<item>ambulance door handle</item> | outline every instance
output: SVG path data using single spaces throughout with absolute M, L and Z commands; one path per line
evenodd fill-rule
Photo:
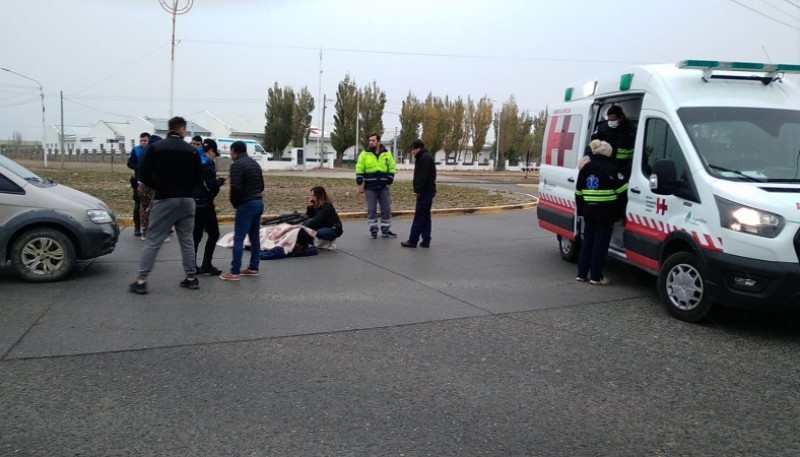
M 632 188 L 630 189 L 632 193 L 640 194 L 641 192 L 642 191 L 638 188 Z
M 572 183 L 576 182 L 575 181 L 575 178 L 571 177 L 567 179 L 569 180 L 568 181 Z

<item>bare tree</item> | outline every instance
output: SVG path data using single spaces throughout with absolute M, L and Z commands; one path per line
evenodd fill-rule
M 495 146 L 498 153 L 496 167 L 498 169 L 504 169 L 507 151 L 513 150 L 518 132 L 517 124 L 519 115 L 517 105 L 514 97 L 512 93 L 507 101 L 503 103 L 500 113 L 496 117 L 494 122 L 496 143 Z
M 543 142 L 548 116 L 547 107 L 541 111 L 534 117 L 533 124 L 533 134 L 532 155 L 528 161 L 531 162 L 535 161 L 540 162 L 543 146 Z

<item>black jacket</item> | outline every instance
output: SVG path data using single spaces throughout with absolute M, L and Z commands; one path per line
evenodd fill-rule
M 198 203 L 199 204 L 211 204 L 219 192 L 220 188 L 223 184 L 224 180 L 216 177 L 216 165 L 213 160 L 209 159 L 208 157 L 204 157 L 204 153 L 198 152 L 202 164 L 203 184 L 196 187 L 194 196 Z
M 331 203 L 327 202 L 318 208 L 311 206 L 307 207 L 306 215 L 309 219 L 303 222 L 303 225 L 309 228 L 316 230 L 327 227 L 333 228 L 337 234 L 337 237 L 342 235 L 343 229 L 341 221 L 334 207 Z
M 194 147 L 184 141 L 180 134 L 171 131 L 166 138 L 146 148 L 139 169 L 139 178 L 142 183 L 155 189 L 154 199 L 177 198 L 193 198 L 196 186 L 202 184 L 202 173 L 200 160 Z
M 591 161 L 584 165 L 579 172 L 575 189 L 577 211 L 578 215 L 584 217 L 587 221 L 605 224 L 612 224 L 623 217 L 627 198 L 627 191 L 628 185 L 623 174 L 612 159 L 602 155 L 596 154 L 591 156 Z
M 259 164 L 252 158 L 247 155 L 241 154 L 232 162 L 230 169 L 230 177 L 229 181 L 230 189 L 230 201 L 233 207 L 237 208 L 245 202 L 257 199 L 261 199 L 264 188 L 263 172 Z
M 413 179 L 413 188 L 415 193 L 420 194 L 426 192 L 436 192 L 436 178 L 437 174 L 434 160 L 431 154 L 426 149 L 422 149 L 415 157 L 415 163 Z

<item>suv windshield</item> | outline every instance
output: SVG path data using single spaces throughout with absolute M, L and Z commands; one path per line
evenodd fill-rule
M 0 155 L 0 167 L 5 169 L 23 179 L 40 187 L 47 187 L 54 184 L 49 178 L 42 178 L 16 162 L 4 156 Z
M 715 177 L 729 180 L 761 182 L 800 182 L 800 111 L 757 108 L 701 107 L 699 108 L 679 108 L 678 114 L 708 172 Z

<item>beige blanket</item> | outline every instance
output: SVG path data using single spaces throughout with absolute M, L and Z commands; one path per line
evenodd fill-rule
M 263 227 L 260 231 L 260 249 L 265 250 L 280 246 L 288 254 L 293 250 L 297 242 L 297 238 L 300 230 L 306 231 L 312 238 L 316 236 L 316 231 L 300 225 L 282 224 Z M 216 245 L 232 249 L 234 233 L 232 232 L 221 236 Z M 249 237 L 245 235 L 244 244 L 245 247 L 250 247 L 250 242 Z

